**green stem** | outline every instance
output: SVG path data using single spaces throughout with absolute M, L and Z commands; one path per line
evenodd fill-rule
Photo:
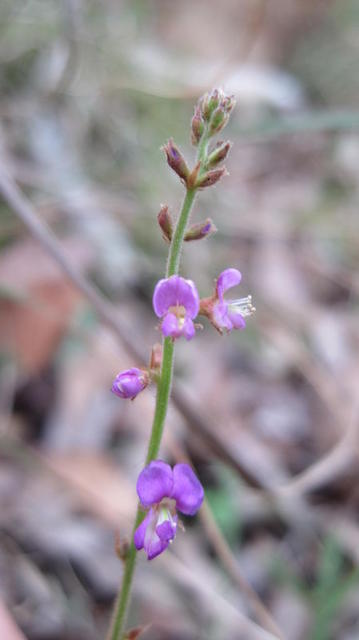
M 170 338 L 164 338 L 163 343 L 163 351 L 161 375 L 158 382 L 155 410 L 146 460 L 146 466 L 152 460 L 156 459 L 158 455 L 165 421 L 172 382 L 174 358 L 174 341 Z M 126 558 L 121 588 L 115 604 L 112 624 L 106 640 L 124 640 L 124 628 L 137 554 L 133 541 L 133 534 L 143 519 L 144 515 L 140 506 L 138 506 L 129 550 Z M 170 247 L 166 273 L 166 278 L 178 273 L 183 239 L 196 193 L 196 189 L 187 189 Z M 198 148 L 197 160 L 202 161 L 206 155 L 208 140 L 205 132 Z M 203 171 L 203 164 L 200 173 Z
M 188 189 L 184 200 L 180 216 L 179 216 L 171 244 L 170 249 L 167 267 L 166 278 L 178 273 L 184 234 L 187 226 L 190 211 L 195 197 L 196 191 L 195 189 Z

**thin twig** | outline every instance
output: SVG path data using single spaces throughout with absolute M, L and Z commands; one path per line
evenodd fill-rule
M 181 561 L 176 558 L 173 554 L 169 554 L 165 559 L 161 559 L 168 573 L 178 582 L 189 588 L 204 594 L 206 598 L 212 605 L 214 609 L 218 608 L 222 614 L 227 616 L 227 619 L 232 618 L 236 626 L 236 632 L 242 634 L 235 637 L 250 640 L 277 640 L 277 636 L 275 636 L 248 618 L 224 598 L 218 591 L 214 592 L 211 586 L 206 583 L 199 575 Z

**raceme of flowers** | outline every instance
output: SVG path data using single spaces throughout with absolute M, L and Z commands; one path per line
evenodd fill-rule
M 171 342 L 183 337 L 188 341 L 194 338 L 198 327 L 195 321 L 198 315 L 205 316 L 220 334 L 228 333 L 235 329 L 245 329 L 246 318 L 254 312 L 251 296 L 240 298 L 227 298 L 225 294 L 241 282 L 242 275 L 236 268 L 227 268 L 216 279 L 214 291 L 211 296 L 201 299 L 194 282 L 179 275 L 172 275 L 159 281 L 155 287 L 153 297 L 153 309 L 159 321 L 159 327 L 164 339 L 163 345 L 167 349 Z M 202 485 L 188 464 L 177 464 L 172 468 L 162 460 L 152 460 L 140 473 L 137 483 L 137 491 L 142 507 L 148 511 L 133 535 L 136 550 L 144 549 L 148 559 L 153 559 L 165 550 L 174 538 L 179 524 L 177 511 L 187 515 L 194 515 L 201 506 L 204 494 Z M 235 103 L 233 96 L 228 96 L 220 89 L 215 89 L 202 97 L 197 104 L 191 124 L 192 143 L 199 148 L 196 164 L 191 170 L 179 148 L 171 138 L 163 147 L 168 164 L 185 186 L 188 194 L 216 184 L 228 173 L 222 164 L 231 149 L 231 142 L 218 142 L 208 149 L 210 139 L 225 127 Z M 120 372 L 113 381 L 112 392 L 120 398 L 132 400 L 153 381 L 159 383 L 169 375 L 162 363 L 162 346 L 157 344 L 153 346 L 150 363 L 147 368 L 133 368 Z M 164 240 L 171 243 L 170 254 L 180 250 L 178 239 L 171 245 L 177 231 L 167 205 L 163 203 L 157 218 Z M 192 242 L 207 238 L 216 232 L 216 225 L 208 218 L 183 229 L 181 241 Z

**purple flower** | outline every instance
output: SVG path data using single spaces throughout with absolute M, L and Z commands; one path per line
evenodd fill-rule
M 112 385 L 112 392 L 116 395 L 122 398 L 127 398 L 134 399 L 149 383 L 149 376 L 147 371 L 136 368 L 132 368 L 119 373 L 116 377 Z
M 136 530 L 134 536 L 134 543 L 137 550 L 145 549 L 149 561 L 164 551 L 175 537 L 178 523 L 178 517 L 175 509 L 186 515 L 194 515 L 201 506 L 204 496 L 203 488 L 190 466 L 186 464 L 176 464 L 173 469 L 166 463 L 160 460 L 155 460 L 145 467 L 138 477 L 137 486 L 137 492 L 143 506 L 150 509 L 142 522 Z
M 200 312 L 208 317 L 217 330 L 222 334 L 224 330 L 229 332 L 233 329 L 242 329 L 246 327 L 245 318 L 256 311 L 252 304 L 252 297 L 248 296 L 244 298 L 228 300 L 224 298 L 224 293 L 229 289 L 239 284 L 241 280 L 241 273 L 236 269 L 232 268 L 228 268 L 221 273 L 217 280 L 215 293 L 212 297 L 201 300 Z
M 199 310 L 199 296 L 195 285 L 191 280 L 187 280 L 177 275 L 174 275 L 169 278 L 160 280 L 156 285 L 153 297 L 153 304 L 154 310 L 157 316 L 163 319 L 161 325 L 162 334 L 166 337 L 170 337 L 174 339 L 183 336 L 188 340 L 194 337 L 195 331 L 193 320 L 197 315 Z

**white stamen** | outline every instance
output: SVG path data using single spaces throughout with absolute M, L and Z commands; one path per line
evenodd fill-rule
M 250 294 L 249 296 L 235 300 L 231 300 L 228 306 L 230 311 L 234 313 L 238 313 L 244 317 L 252 315 L 257 309 L 252 305 L 252 297 Z

